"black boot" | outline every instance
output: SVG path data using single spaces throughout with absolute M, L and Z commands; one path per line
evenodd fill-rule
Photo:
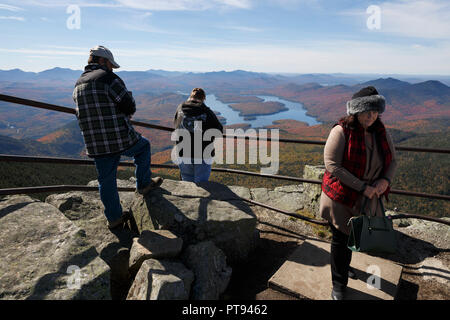
M 333 288 L 331 294 L 332 301 L 333 300 L 344 300 L 345 298 L 345 289 L 341 289 Z
M 356 273 L 355 272 L 353 268 L 351 267 L 349 267 L 348 276 L 349 278 L 353 279 L 357 279 Z

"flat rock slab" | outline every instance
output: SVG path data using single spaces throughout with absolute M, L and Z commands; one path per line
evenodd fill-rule
M 289 294 L 302 299 L 323 300 L 330 300 L 332 286 L 331 282 L 330 259 L 330 244 L 325 242 L 310 240 L 306 240 L 296 249 L 278 271 L 273 275 L 268 284 L 270 288 Z M 349 279 L 346 299 L 351 300 L 393 300 L 396 294 L 402 271 L 402 267 L 387 260 L 381 258 L 370 256 L 366 254 L 353 252 L 351 266 L 355 271 L 357 279 Z
M 266 188 L 254 188 L 250 189 L 252 197 L 255 201 L 270 205 L 280 209 L 288 211 L 293 212 L 303 209 L 305 204 L 305 198 L 303 194 L 303 187 L 298 185 L 293 185 L 289 186 L 277 187 L 273 191 Z
M 27 196 L 16 195 L 0 200 L 0 299 L 11 300 L 40 300 L 44 299 L 55 300 L 100 300 L 111 299 L 110 292 L 110 268 L 100 257 L 98 252 L 88 241 L 85 231 L 79 228 L 60 211 L 52 205 L 35 200 Z

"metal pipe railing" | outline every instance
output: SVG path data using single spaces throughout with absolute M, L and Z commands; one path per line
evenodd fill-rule
M 49 110 L 67 113 L 70 114 L 77 114 L 75 109 L 37 101 L 8 95 L 0 94 L 0 101 L 2 101 L 24 105 Z M 399 151 L 425 152 L 436 153 L 450 154 L 450 150 L 448 149 L 427 148 L 415 147 L 395 146 L 396 150 Z M 312 145 L 325 145 L 325 141 L 306 140 L 281 138 L 276 140 L 285 143 L 314 144 Z M 130 122 L 134 125 L 153 129 L 162 130 L 170 132 L 174 131 L 174 128 L 156 125 L 133 120 Z M 226 135 L 224 133 L 223 138 L 242 139 L 272 141 L 270 137 L 265 138 L 244 136 Z
M 50 186 L 28 187 L 23 187 L 4 189 L 0 189 L 0 196 L 20 194 L 50 193 L 56 192 L 77 191 L 98 191 L 98 187 L 85 186 L 75 185 L 56 185 L 54 186 Z M 130 188 L 118 187 L 119 191 L 131 192 L 135 191 L 135 188 Z
M 39 193 L 69 191 L 98 191 L 97 187 L 69 185 L 61 185 L 57 186 L 47 186 L 18 188 L 0 189 L 0 195 Z M 0 155 L 0 161 L 28 162 L 45 163 L 74 164 L 79 165 L 93 165 L 94 161 L 90 160 L 63 158 L 34 157 L 7 155 Z M 7 95 L 0 94 L 0 100 L 8 102 L 77 115 L 75 109 Z M 247 175 L 316 184 L 321 184 L 321 181 L 287 176 L 263 174 L 259 173 L 233 169 L 219 168 L 212 168 L 212 171 Z M 273 207 L 248 199 L 240 198 L 244 201 L 297 218 L 313 223 L 321 225 L 328 225 L 328 222 L 313 219 Z M 406 191 L 393 189 L 390 193 L 445 200 L 450 200 L 450 196 Z M 426 216 L 407 214 L 399 214 L 401 215 L 391 216 L 392 219 L 413 218 L 427 220 L 446 224 L 450 226 L 450 221 Z M 396 150 L 403 151 L 425 152 L 444 153 L 449 154 L 450 150 L 425 148 L 407 147 L 396 146 Z M 171 132 L 173 128 L 150 124 L 133 120 L 130 122 L 134 125 Z M 324 141 L 285 139 L 281 138 L 276 140 L 280 142 L 325 145 Z M 223 135 L 224 138 L 262 140 L 272 140 L 270 137 L 266 138 L 243 136 L 235 136 Z M 151 167 L 158 168 L 178 169 L 176 165 L 154 164 Z M 118 187 L 118 191 L 135 191 L 135 188 L 123 187 Z M 120 162 L 119 165 L 132 167 L 135 164 L 128 162 Z
M 98 191 L 98 187 L 90 186 L 68 185 L 58 185 L 54 186 L 27 187 L 6 189 L 0 189 L 0 196 L 5 195 L 22 194 L 45 193 L 50 192 L 83 191 Z M 271 210 L 281 213 L 285 215 L 303 220 L 312 223 L 324 226 L 329 226 L 328 222 L 324 220 L 317 220 L 302 215 L 277 208 L 252 200 L 240 197 L 236 195 L 236 197 L 241 199 L 243 201 Z M 433 217 L 414 214 L 396 214 L 389 217 L 394 220 L 397 219 L 405 219 L 412 218 L 430 221 L 445 224 L 450 226 L 450 221 Z M 136 189 L 131 187 L 117 187 L 118 191 L 123 192 L 135 192 Z
M 0 154 L 0 161 L 11 162 L 22 162 L 45 163 L 71 164 L 78 165 L 94 165 L 94 160 L 64 158 L 42 157 L 7 155 Z M 301 183 L 321 184 L 321 180 L 306 179 L 297 177 L 278 175 L 262 174 L 257 172 L 253 172 L 234 169 L 222 168 L 213 167 L 211 171 L 226 173 L 239 174 L 274 179 L 293 181 Z M 402 195 L 419 197 L 442 200 L 450 200 L 450 196 L 446 195 L 424 193 L 407 191 L 403 190 L 391 189 L 390 193 Z M 179 169 L 177 165 L 165 164 L 152 164 L 151 166 L 154 168 Z M 130 162 L 125 162 L 121 161 L 118 166 L 134 167 L 134 164 Z

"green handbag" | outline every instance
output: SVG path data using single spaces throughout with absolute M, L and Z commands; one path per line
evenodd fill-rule
M 371 216 L 369 211 L 369 216 L 363 213 L 368 198 L 365 197 L 359 216 L 350 218 L 348 225 L 351 225 L 351 229 L 348 241 L 348 248 L 355 252 L 380 253 L 395 253 L 397 244 L 396 234 L 393 228 L 393 224 L 391 218 L 385 216 L 385 210 L 381 198 L 379 198 L 381 209 L 383 213 L 383 217 Z

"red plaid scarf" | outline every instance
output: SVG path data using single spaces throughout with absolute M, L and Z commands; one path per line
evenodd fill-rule
M 343 127 L 346 141 L 346 146 L 342 166 L 358 178 L 362 180 L 366 166 L 366 151 L 364 131 L 361 125 L 354 129 L 350 129 L 341 122 L 337 123 Z M 339 180 L 326 170 L 322 182 L 322 191 L 333 200 L 348 206 L 352 208 L 361 193 L 342 184 Z M 382 175 L 384 175 L 392 160 L 392 153 L 387 141 L 385 128 L 381 121 L 378 119 L 372 126 L 375 133 L 379 149 L 382 153 L 384 162 Z M 389 186 L 383 195 L 387 198 L 390 189 Z

